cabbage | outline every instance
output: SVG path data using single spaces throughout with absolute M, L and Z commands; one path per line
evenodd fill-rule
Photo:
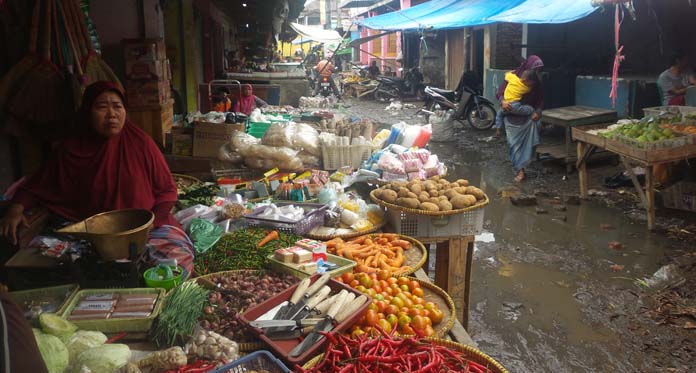
M 69 362 L 69 355 L 67 347 L 60 341 L 60 339 L 52 335 L 35 331 L 34 333 L 38 347 L 49 373 L 63 373 L 67 367 Z
M 67 346 L 71 362 L 74 362 L 78 355 L 85 350 L 102 345 L 108 340 L 106 335 L 97 331 L 89 331 L 79 330 L 69 338 Z
M 39 321 L 41 328 L 45 333 L 53 335 L 60 338 L 63 342 L 67 342 L 70 336 L 77 331 L 78 327 L 72 323 L 54 314 L 48 313 L 42 313 L 39 317 Z
M 73 365 L 79 373 L 83 366 L 94 372 L 111 372 L 127 364 L 131 357 L 131 352 L 128 346 L 123 344 L 104 344 L 97 347 L 90 348 L 78 354 L 77 359 Z

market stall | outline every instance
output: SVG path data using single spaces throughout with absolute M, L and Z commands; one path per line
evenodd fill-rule
M 195 133 L 220 129 L 229 136 L 203 136 L 206 142 L 193 148 L 216 156 L 226 167 L 213 169 L 206 181 L 188 175 L 174 174 L 178 195 L 174 217 L 183 228 L 196 253 L 190 273 L 174 259 L 161 259 L 152 265 L 142 260 L 148 249 L 144 241 L 152 226 L 152 214 L 146 210 L 114 210 L 36 237 L 9 262 L 21 260 L 30 265 L 13 267 L 11 286 L 11 296 L 34 327 L 41 354 L 51 371 L 70 372 L 201 372 L 378 371 L 387 365 L 393 370 L 433 372 L 444 366 L 451 371 L 506 372 L 500 364 L 477 349 L 466 331 L 474 235 L 481 231 L 488 195 L 465 179 L 448 179 L 446 166 L 426 148 L 432 131 L 430 127 L 400 123 L 374 134 L 372 123 L 356 118 L 345 118 L 331 108 L 331 103 L 304 100 L 305 108 L 275 107 L 255 111 L 248 119 L 215 112 L 190 116 Z M 430 243 L 437 243 L 435 283 L 426 275 Z M 66 269 L 59 277 L 46 277 L 34 262 L 52 262 L 53 268 Z
M 654 170 L 655 166 L 696 157 L 696 138 L 693 123 L 693 107 L 675 107 L 646 108 L 646 118 L 640 121 L 620 121 L 616 124 L 608 124 L 573 128 L 573 138 L 578 141 L 577 149 L 580 192 L 582 197 L 587 198 L 589 185 L 586 164 L 587 159 L 598 149 L 604 149 L 619 156 L 646 210 L 647 218 L 647 227 L 651 230 L 655 228 L 655 189 Z M 645 188 L 641 185 L 633 170 L 636 165 L 643 167 L 645 171 Z

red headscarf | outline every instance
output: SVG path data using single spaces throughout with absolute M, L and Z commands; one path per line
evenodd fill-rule
M 256 106 L 255 102 L 255 98 L 253 92 L 251 84 L 243 84 L 243 90 L 247 88 L 249 89 L 250 93 L 248 96 L 241 95 L 235 103 L 234 106 L 234 111 L 243 113 L 249 116 Z
M 56 155 L 52 158 L 18 190 L 13 200 L 27 208 L 40 204 L 53 212 L 71 220 L 81 220 L 101 212 L 127 208 L 141 208 L 155 212 L 155 227 L 166 224 L 178 225 L 169 212 L 177 199 L 177 189 L 167 164 L 158 147 L 149 136 L 127 119 L 121 133 L 106 139 L 95 133 L 90 124 L 90 110 L 98 96 L 107 91 L 116 92 L 123 100 L 124 94 L 117 85 L 109 82 L 98 82 L 89 86 L 84 93 L 82 105 L 78 115 L 78 126 L 80 134 L 63 142 Z

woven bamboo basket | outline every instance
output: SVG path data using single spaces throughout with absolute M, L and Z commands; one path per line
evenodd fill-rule
M 173 173 L 172 175 L 175 180 L 182 180 L 180 181 L 185 182 L 188 184 L 185 186 L 189 186 L 202 183 L 203 182 L 199 179 L 188 175 L 180 174 Z
M 379 224 L 375 225 L 371 228 L 365 230 L 359 231 L 354 231 L 354 232 L 341 235 L 321 235 L 309 233 L 305 234 L 305 236 L 312 239 L 317 240 L 327 241 L 335 238 L 348 239 L 358 237 L 367 234 L 373 233 L 378 231 L 382 229 L 386 224 L 386 220 L 385 220 Z
M 214 276 L 226 274 L 240 273 L 255 274 L 265 274 L 270 271 L 264 270 L 230 270 L 228 271 L 222 271 L 209 274 L 202 276 L 189 280 L 190 281 L 196 281 L 199 279 L 205 279 L 210 280 Z M 259 342 L 238 342 L 239 347 L 239 351 L 244 352 L 251 352 L 263 349 L 265 345 Z
M 448 309 L 443 311 L 440 302 L 437 302 L 440 309 L 444 312 L 446 317 L 435 329 L 436 335 L 439 337 L 445 337 L 453 327 L 456 320 L 456 312 L 453 300 L 443 289 L 429 282 L 418 279 L 414 277 L 409 277 L 410 280 L 413 280 L 418 282 L 424 290 L 424 297 L 427 298 L 429 293 L 433 293 L 444 302 Z M 429 299 L 425 300 L 429 302 Z
M 444 346 L 448 348 L 461 353 L 466 358 L 482 365 L 488 369 L 488 372 L 495 373 L 508 373 L 508 371 L 498 362 L 488 355 L 473 347 L 442 339 L 434 338 L 430 338 L 431 341 L 437 345 Z M 308 361 L 308 362 L 304 364 L 303 369 L 310 369 L 315 367 L 323 360 L 324 355 L 323 353 Z
M 414 273 L 425 265 L 427 261 L 427 256 L 428 252 L 424 245 L 419 241 L 411 237 L 397 234 L 398 238 L 404 240 L 411 242 L 412 248 L 408 250 L 416 249 L 422 254 L 414 264 L 413 260 L 409 261 L 406 261 L 411 258 L 407 257 L 403 265 L 408 265 L 410 269 L 397 275 L 402 276 L 406 276 L 410 275 Z M 372 237 L 378 235 L 378 234 L 373 233 L 366 235 Z M 359 235 L 363 237 L 363 234 Z
M 370 197 L 372 201 L 381 206 L 392 210 L 401 211 L 411 214 L 439 217 L 459 214 L 483 208 L 489 203 L 489 199 L 486 194 L 484 199 L 479 201 L 474 205 L 466 208 L 447 211 L 439 211 L 435 212 L 409 208 L 386 202 L 378 198 L 374 194 L 375 190 L 370 192 Z

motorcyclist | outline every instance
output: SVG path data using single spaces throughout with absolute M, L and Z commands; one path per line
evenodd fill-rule
M 368 69 L 369 78 L 373 80 L 376 80 L 378 75 L 380 74 L 380 70 L 378 66 L 377 67 L 377 62 L 376 60 L 372 60 Z
M 331 61 L 331 55 L 328 55 L 327 57 L 318 62 L 314 69 L 318 74 L 320 78 L 324 77 L 328 77 L 329 82 L 333 92 L 336 97 L 340 98 L 340 93 L 337 86 L 334 81 L 332 77 L 335 68 Z M 314 96 L 318 95 L 320 90 L 321 84 L 315 84 Z M 317 82 L 320 83 L 321 79 Z

